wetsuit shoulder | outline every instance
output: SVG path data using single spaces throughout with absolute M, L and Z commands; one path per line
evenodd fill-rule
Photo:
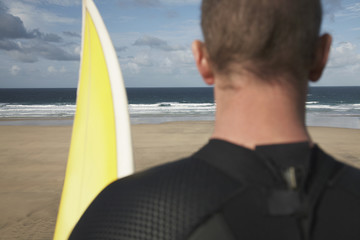
M 360 170 L 346 164 L 337 161 L 337 168 L 339 169 L 330 181 L 318 205 L 316 217 L 316 222 L 314 228 L 314 239 L 359 239 L 360 233 L 360 229 L 358 225 L 360 221 Z
M 80 220 L 71 235 L 70 239 L 107 239 L 111 240 L 120 239 L 155 239 L 159 240 L 166 239 L 185 239 L 192 231 L 221 205 L 224 200 L 238 185 L 235 181 L 205 162 L 192 158 L 188 158 L 151 169 L 117 181 L 109 185 L 92 203 Z

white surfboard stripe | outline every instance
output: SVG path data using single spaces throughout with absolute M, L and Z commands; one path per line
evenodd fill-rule
M 133 159 L 132 145 L 130 127 L 130 122 L 128 110 L 128 103 L 122 75 L 115 50 L 114 48 L 108 32 L 102 19 L 93 1 L 91 0 L 82 0 L 86 3 L 82 5 L 87 8 L 97 30 L 104 53 L 110 80 L 114 109 L 115 118 L 116 140 L 117 162 L 117 176 L 120 178 L 130 175 L 134 172 Z

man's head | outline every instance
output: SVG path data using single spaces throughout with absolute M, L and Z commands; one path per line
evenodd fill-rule
M 319 34 L 322 16 L 320 0 L 203 0 L 201 24 L 205 41 L 204 54 L 211 64 L 212 69 L 218 73 L 225 74 L 245 71 L 250 72 L 262 78 L 285 73 L 297 76 L 307 74 L 314 65 L 318 54 L 319 42 Z M 321 42 L 330 46 L 331 39 L 328 35 Z

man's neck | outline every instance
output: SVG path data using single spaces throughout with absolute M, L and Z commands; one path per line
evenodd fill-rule
M 215 98 L 217 106 L 215 126 L 214 132 L 211 138 L 222 139 L 249 148 L 253 149 L 258 145 L 270 144 L 291 143 L 303 141 L 311 141 L 305 126 L 305 93 L 294 95 L 299 89 L 291 91 L 291 88 L 283 86 L 279 84 L 254 84 L 250 83 L 240 87 L 232 88 L 223 88 L 215 85 Z

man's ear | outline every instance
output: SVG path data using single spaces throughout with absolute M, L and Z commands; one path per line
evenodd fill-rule
M 215 80 L 214 79 L 214 74 L 211 66 L 209 60 L 208 54 L 203 42 L 199 41 L 200 40 L 195 40 L 192 44 L 192 49 L 196 64 L 197 68 L 205 83 L 209 85 L 213 85 Z
M 319 80 L 325 67 L 328 60 L 328 58 L 332 41 L 332 37 L 328 34 L 323 34 L 319 39 L 316 48 L 315 52 L 315 56 L 313 64 L 310 70 L 309 75 L 308 77 L 310 81 L 315 82 Z

